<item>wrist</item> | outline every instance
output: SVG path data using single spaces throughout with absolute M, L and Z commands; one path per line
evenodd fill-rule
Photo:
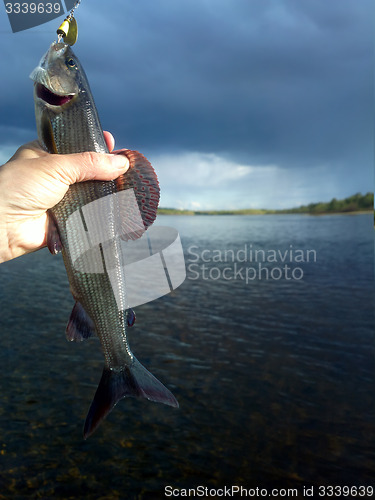
M 9 246 L 7 230 L 4 210 L 2 209 L 1 202 L 1 198 L 0 200 L 0 264 L 9 260 L 12 258 Z
M 8 217 L 7 202 L 6 198 L 7 194 L 7 183 L 6 181 L 7 177 L 4 171 L 4 165 L 0 169 L 0 187 L 1 185 L 0 194 L 0 263 L 2 263 L 12 259 L 13 258 L 12 254 L 11 247 L 9 240 L 8 227 Z

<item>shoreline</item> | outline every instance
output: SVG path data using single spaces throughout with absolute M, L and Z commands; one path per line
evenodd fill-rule
M 214 216 L 221 215 L 228 216 L 239 215 L 243 216 L 256 215 L 294 215 L 317 216 L 338 215 L 336 216 L 349 215 L 353 215 L 374 214 L 373 210 L 348 211 L 334 212 L 322 212 L 318 213 L 308 212 L 276 211 L 259 210 L 249 211 L 245 210 L 233 211 L 195 211 L 185 210 L 169 209 L 159 208 L 157 214 L 157 215 L 194 216 L 200 215 L 207 216 Z
M 374 213 L 374 195 L 371 191 L 364 195 L 360 193 L 355 194 L 346 198 L 339 200 L 335 198 L 328 202 L 317 202 L 284 209 L 247 208 L 232 210 L 195 210 L 168 208 L 161 207 L 157 210 L 159 215 L 286 215 L 291 215 L 296 214 L 317 216 L 332 215 L 352 215 L 369 214 Z

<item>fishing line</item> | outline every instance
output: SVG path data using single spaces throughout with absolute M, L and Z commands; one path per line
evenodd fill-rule
M 81 1 L 82 0 L 77 0 L 74 5 L 69 14 L 68 18 L 70 18 L 74 16 L 74 12 L 76 8 L 80 5 Z

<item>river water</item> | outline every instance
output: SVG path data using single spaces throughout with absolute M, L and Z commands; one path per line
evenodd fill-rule
M 177 409 L 137 399 L 123 399 L 90 439 L 82 440 L 83 422 L 101 375 L 103 359 L 97 338 L 77 344 L 65 341 L 64 330 L 73 304 L 61 256 L 53 257 L 45 250 L 0 265 L 0 362 L 0 498 L 128 499 L 167 498 L 173 487 L 181 496 L 181 489 L 206 487 L 220 494 L 219 488 L 237 486 L 247 489 L 295 488 L 302 497 L 303 488 L 325 485 L 371 485 L 375 463 L 373 442 L 375 426 L 374 387 L 374 248 L 372 215 L 331 216 L 273 215 L 267 216 L 159 216 L 156 223 L 178 229 L 184 250 L 187 275 L 184 283 L 171 294 L 137 308 L 137 325 L 129 331 L 130 344 L 138 359 L 174 393 L 181 407 Z

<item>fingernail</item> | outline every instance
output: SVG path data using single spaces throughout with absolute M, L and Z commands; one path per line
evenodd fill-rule
M 111 154 L 110 155 L 110 159 L 113 167 L 119 170 L 121 170 L 125 171 L 128 169 L 129 165 L 129 161 L 127 157 L 123 155 Z

